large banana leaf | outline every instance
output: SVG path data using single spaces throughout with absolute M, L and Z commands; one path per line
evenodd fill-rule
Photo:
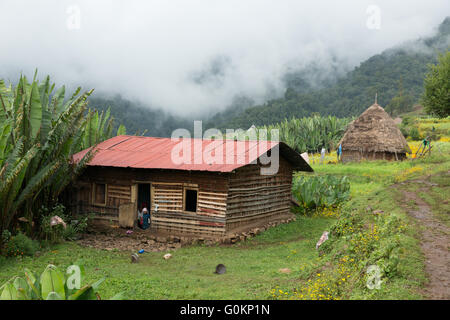
M 30 116 L 31 138 L 32 142 L 36 138 L 41 126 L 42 116 L 42 110 L 41 99 L 39 91 L 37 82 L 33 82 L 31 86 L 29 106 L 30 110 L 29 112 Z
M 59 271 L 57 267 L 53 265 L 48 265 L 44 271 L 41 275 L 40 280 L 41 290 L 41 294 L 43 299 L 47 299 L 48 295 L 54 292 L 61 297 L 65 297 L 65 290 L 64 286 L 65 280 L 64 275 Z

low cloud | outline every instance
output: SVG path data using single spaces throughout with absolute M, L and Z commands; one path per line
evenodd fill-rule
M 40 78 L 49 73 L 57 83 L 96 89 L 96 93 L 119 94 L 127 98 L 139 100 L 143 103 L 181 115 L 203 114 L 221 110 L 232 102 L 235 95 L 247 96 L 259 102 L 285 91 L 283 77 L 287 72 L 299 70 L 314 63 L 333 74 L 342 74 L 372 55 L 405 41 L 430 35 L 450 10 L 450 2 L 445 0 L 413 1 L 408 2 L 351 0 L 343 2 L 328 0 L 305 4 L 301 1 L 289 0 L 176 0 L 142 1 L 29 1 L 3 0 L 0 4 L 0 77 L 16 80 L 20 71 L 32 77 L 34 69 L 38 67 Z M 369 16 L 366 10 L 372 4 L 380 9 L 379 29 L 368 28 L 367 23 Z

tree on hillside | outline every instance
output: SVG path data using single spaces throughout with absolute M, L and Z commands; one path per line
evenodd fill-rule
M 422 102 L 427 113 L 443 118 L 450 115 L 450 51 L 447 50 L 445 54 L 439 54 L 438 60 L 438 64 L 434 65 L 430 65 L 430 71 L 426 76 L 424 82 L 424 94 L 422 98 Z
M 391 100 L 386 108 L 386 112 L 387 112 L 392 116 L 396 116 L 400 114 L 408 112 L 412 110 L 413 102 L 413 101 L 410 95 L 406 94 L 400 94 L 396 96 Z
M 411 111 L 412 109 L 413 104 L 413 100 L 412 96 L 404 91 L 403 86 L 403 82 L 402 78 L 400 78 L 399 83 L 398 94 L 392 98 L 388 105 L 386 106 L 385 111 L 389 113 L 392 116 L 394 116 Z

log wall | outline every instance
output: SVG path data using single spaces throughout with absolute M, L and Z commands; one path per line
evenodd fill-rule
M 140 183 L 151 183 L 151 206 L 152 228 L 158 231 L 174 234 L 185 233 L 196 235 L 219 236 L 225 234 L 225 223 L 226 203 L 228 188 L 228 174 L 205 172 L 197 172 L 166 170 L 157 170 L 96 167 L 88 167 L 85 172 L 78 180 L 75 185 L 75 197 L 72 197 L 72 212 L 80 213 L 95 212 L 99 218 L 118 220 L 118 208 L 120 204 L 132 201 L 132 185 Z M 107 183 L 107 202 L 105 206 L 93 205 L 92 188 L 93 183 Z M 185 188 L 197 190 L 198 194 L 197 203 L 197 212 L 184 211 L 183 204 L 184 192 Z
M 290 208 L 293 167 L 284 159 L 280 156 L 280 163 L 278 173 L 272 176 L 260 175 L 260 165 L 248 165 L 237 170 L 236 173 L 230 176 L 229 187 L 227 202 L 226 221 L 227 219 L 226 231 L 230 232 L 237 230 L 249 228 L 250 226 L 265 223 L 271 220 L 275 220 L 285 215 L 289 214 Z

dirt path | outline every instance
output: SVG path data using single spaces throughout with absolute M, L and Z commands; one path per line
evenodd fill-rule
M 450 256 L 449 252 L 450 236 L 450 229 L 435 217 L 429 205 L 414 191 L 406 190 L 400 186 L 400 189 L 403 195 L 402 205 L 412 217 L 416 220 L 421 227 L 422 235 L 421 247 L 425 257 L 425 270 L 428 276 L 429 280 L 423 291 L 424 296 L 428 299 L 450 299 Z M 413 183 L 420 184 L 419 191 L 424 191 L 433 186 L 429 181 L 419 180 L 403 182 L 402 185 Z

